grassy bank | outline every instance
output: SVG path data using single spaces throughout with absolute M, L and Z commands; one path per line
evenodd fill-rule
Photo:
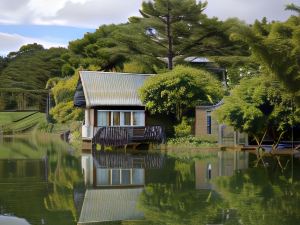
M 3 133 L 4 134 L 12 134 L 28 132 L 38 128 L 40 124 L 46 123 L 46 117 L 44 113 L 36 112 L 37 111 L 33 111 L 29 112 L 0 112 L 0 129 Z
M 208 137 L 210 136 L 199 138 L 192 136 L 187 136 L 185 137 L 180 137 L 168 139 L 167 143 L 168 147 L 185 148 L 199 148 L 204 147 L 202 148 L 213 147 L 217 147 L 218 145 L 218 144 L 215 137 Z

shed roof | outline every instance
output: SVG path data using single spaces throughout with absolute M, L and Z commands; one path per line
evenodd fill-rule
M 140 74 L 118 73 L 110 72 L 88 71 L 80 71 L 80 77 L 84 93 L 85 99 L 86 107 L 101 106 L 139 106 L 143 106 L 143 105 L 138 95 L 138 90 L 143 84 L 147 78 L 152 75 L 146 74 Z

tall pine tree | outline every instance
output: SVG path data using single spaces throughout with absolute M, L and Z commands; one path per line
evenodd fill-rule
M 181 59 L 188 56 L 207 55 L 219 55 L 221 47 L 228 46 L 229 40 L 225 30 L 229 28 L 222 25 L 224 24 L 216 18 L 209 19 L 203 12 L 207 5 L 207 2 L 198 2 L 194 0 L 155 0 L 153 1 L 143 2 L 140 12 L 143 18 L 133 17 L 128 20 L 132 23 L 138 23 L 139 25 L 144 27 L 149 42 L 152 43 L 152 48 L 148 50 L 154 55 L 167 58 L 168 64 L 168 68 L 172 70 L 175 57 Z

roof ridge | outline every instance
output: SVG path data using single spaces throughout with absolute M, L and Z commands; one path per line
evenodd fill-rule
M 126 75 L 130 75 L 145 76 L 151 76 L 156 74 L 150 74 L 136 73 L 132 73 L 116 72 L 112 72 L 98 71 L 94 71 L 82 70 L 80 71 L 79 72 L 79 73 L 83 72 L 84 73 L 89 72 L 87 73 L 92 73 L 107 74 L 115 74 Z

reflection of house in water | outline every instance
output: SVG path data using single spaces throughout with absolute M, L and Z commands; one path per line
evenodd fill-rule
M 137 203 L 139 196 L 143 190 L 145 183 L 145 176 L 147 169 L 155 169 L 162 168 L 164 161 L 164 156 L 157 154 L 130 154 L 100 151 L 94 153 L 94 156 L 90 155 L 82 155 L 82 166 L 86 185 L 92 187 L 86 191 L 78 224 L 86 224 L 92 222 L 96 222 L 130 220 L 134 220 L 143 219 L 144 216 L 142 212 L 136 208 Z
M 211 182 L 210 182 L 213 178 L 221 176 L 233 176 L 235 171 L 240 170 L 247 169 L 249 160 L 249 153 L 245 152 L 237 152 L 239 151 L 232 152 L 220 151 L 217 153 L 217 157 L 204 159 L 196 161 L 195 164 L 196 188 L 197 189 L 213 189 Z
M 48 174 L 47 173 L 47 158 L 45 157 L 42 159 L 0 159 L 0 184 L 8 183 L 23 182 L 36 182 L 47 181 Z

